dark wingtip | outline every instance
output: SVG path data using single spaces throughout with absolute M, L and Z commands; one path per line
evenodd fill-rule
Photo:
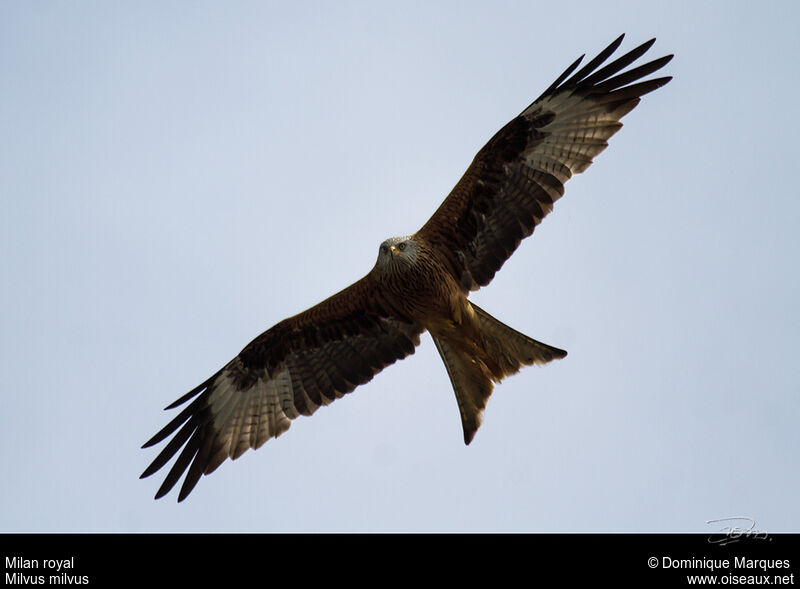
M 669 76 L 661 78 L 660 78 L 655 81 L 660 82 L 659 87 L 663 86 L 670 82 L 673 78 L 673 76 Z
M 151 447 L 157 443 L 156 436 L 153 436 L 141 446 L 141 449 L 146 449 L 150 447 Z
M 168 494 L 176 483 L 177 479 L 172 476 L 168 476 L 163 482 L 156 493 L 153 499 L 157 500 L 163 497 Z M 171 471 L 169 475 L 174 475 Z
M 578 59 L 551 84 L 534 103 L 557 91 L 572 88 L 594 89 L 599 91 L 603 83 L 612 80 L 619 82 L 616 87 L 603 87 L 603 91 L 606 95 L 616 88 L 623 86 L 622 80 L 635 80 L 647 75 L 642 69 L 635 69 L 613 78 L 613 77 L 648 51 L 656 41 L 655 37 L 643 43 L 604 67 L 599 67 L 618 50 L 625 36 L 624 32 L 578 71 L 578 66 L 584 58 L 585 54 Z M 666 64 L 673 56 L 670 55 L 640 67 L 652 67 L 650 73 Z
M 211 377 L 182 396 L 169 405 L 164 408 L 165 411 L 173 409 L 183 404 L 187 401 L 208 388 L 211 384 L 220 374 L 225 369 L 224 367 L 219 370 Z
M 598 54 L 581 69 L 568 80 L 563 83 L 563 87 L 568 87 L 577 85 L 584 78 L 599 67 L 603 63 L 618 49 L 621 44 L 624 35 L 621 35 Z
M 149 465 L 142 473 L 138 479 L 143 479 L 149 477 L 160 469 L 161 465 L 156 466 L 158 463 L 155 461 Z
M 181 405 L 190 398 L 194 396 L 205 384 L 204 382 L 203 384 L 193 389 L 164 408 L 163 410 L 166 411 L 173 409 Z
M 537 100 L 537 101 L 555 90 L 580 64 L 584 58 L 586 54 L 583 54 L 570 65 L 541 95 Z
M 622 41 L 625 37 L 625 33 L 622 33 L 621 35 L 612 41 L 606 49 L 607 50 L 613 47 L 612 53 L 617 50 L 617 49 L 621 44 L 622 46 Z

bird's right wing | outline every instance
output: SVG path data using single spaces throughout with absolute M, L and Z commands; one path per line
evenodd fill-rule
M 170 441 L 140 477 L 145 478 L 157 471 L 183 448 L 156 495 L 157 499 L 166 494 L 186 472 L 178 500 L 184 500 L 202 475 L 212 473 L 226 458 L 236 459 L 249 448 L 255 449 L 288 429 L 292 420 L 300 415 L 309 415 L 366 382 L 385 367 L 413 353 L 424 329 L 405 318 L 384 294 L 378 283 L 369 274 L 356 283 L 305 312 L 282 321 L 253 340 L 230 362 L 213 376 L 166 408 L 172 409 L 193 399 L 176 417 L 142 447 L 150 447 L 172 436 Z

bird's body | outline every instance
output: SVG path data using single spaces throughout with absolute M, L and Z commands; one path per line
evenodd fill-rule
M 413 353 L 423 332 L 430 332 L 448 372 L 460 410 L 465 442 L 469 444 L 481 423 L 483 412 L 495 384 L 526 366 L 564 357 L 567 353 L 517 332 L 469 301 L 468 293 L 488 284 L 522 239 L 530 235 L 564 192 L 564 183 L 574 174 L 583 172 L 621 126 L 619 119 L 635 107 L 643 95 L 667 83 L 670 77 L 639 81 L 667 63 L 672 55 L 621 72 L 647 51 L 654 41 L 641 45 L 603 68 L 599 67 L 623 41 L 619 38 L 569 79 L 581 59 L 571 65 L 538 99 L 509 122 L 480 150 L 460 181 L 426 224 L 413 235 L 388 239 L 380 245 L 376 264 L 364 278 L 308 310 L 284 320 L 258 336 L 216 374 L 170 405 L 168 409 L 192 401 L 144 446 L 149 447 L 172 435 L 172 439 L 141 476 L 149 476 L 180 452 L 156 496 L 161 498 L 186 473 L 178 500 L 186 497 L 202 475 L 212 473 L 222 462 L 285 432 L 294 418 L 311 413 L 365 383 L 386 366 Z
M 509 328 L 469 301 L 467 297 L 468 293 L 458 282 L 443 256 L 420 234 L 402 238 L 392 238 L 382 244 L 377 262 L 370 275 L 389 290 L 393 299 L 402 301 L 411 321 L 430 333 L 444 362 L 453 385 L 462 419 L 465 443 L 469 444 L 481 423 L 482 414 L 495 383 L 516 372 L 524 365 L 543 363 L 566 356 L 566 352 L 527 337 Z
M 457 296 L 460 291 L 452 276 L 436 254 L 435 250 L 421 237 L 409 236 L 392 238 L 381 244 L 377 261 L 369 275 L 378 284 L 389 293 L 391 297 L 404 303 L 404 311 L 410 319 L 432 332 L 441 321 L 447 322 L 450 316 L 461 311 L 463 297 Z

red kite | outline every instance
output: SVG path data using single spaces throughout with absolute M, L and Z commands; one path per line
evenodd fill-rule
M 624 71 L 650 48 L 655 38 L 601 68 L 622 42 L 622 36 L 574 74 L 583 57 L 574 62 L 543 94 L 493 136 L 478 153 L 464 175 L 428 222 L 413 235 L 388 239 L 380 245 L 376 264 L 364 278 L 319 304 L 281 322 L 261 334 L 213 376 L 167 407 L 172 409 L 192 400 L 176 417 L 142 447 L 150 447 L 174 435 L 141 477 L 152 475 L 181 451 L 155 497 L 163 497 L 186 472 L 178 502 L 191 492 L 201 475 L 209 474 L 228 458 L 234 459 L 286 431 L 295 417 L 309 415 L 368 381 L 383 368 L 413 353 L 423 331 L 431 334 L 452 382 L 461 416 L 465 443 L 469 444 L 481 423 L 483 411 L 496 383 L 530 364 L 543 364 L 567 355 L 564 351 L 532 339 L 508 327 L 468 300 L 468 293 L 488 284 L 511 254 L 553 208 L 570 176 L 584 171 L 607 146 L 607 140 L 621 128 L 620 119 L 636 107 L 642 96 L 670 82 L 670 76 L 640 81 L 670 62 L 672 54 Z

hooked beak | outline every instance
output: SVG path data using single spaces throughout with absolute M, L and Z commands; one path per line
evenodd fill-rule
M 390 253 L 394 256 L 396 256 L 400 253 L 398 249 L 393 245 L 392 244 L 389 248 Z

